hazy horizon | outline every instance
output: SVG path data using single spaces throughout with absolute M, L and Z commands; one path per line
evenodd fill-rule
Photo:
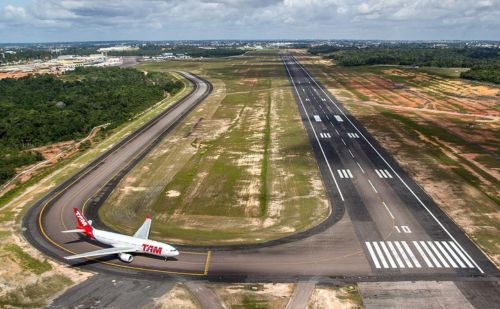
M 452 0 L 441 1 L 419 0 L 266 0 L 181 0 L 147 1 L 120 0 L 116 1 L 68 0 L 57 1 L 53 0 L 0 0 L 0 43 L 33 43 L 134 40 L 143 41 L 192 40 L 355 40 L 407 40 L 411 41 L 462 40 L 499 40 L 500 18 L 500 4 L 499 0 L 464 1 Z

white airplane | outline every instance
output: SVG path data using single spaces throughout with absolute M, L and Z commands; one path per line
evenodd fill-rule
M 85 218 L 77 208 L 73 208 L 77 221 L 77 229 L 61 231 L 64 233 L 83 233 L 89 237 L 107 245 L 113 246 L 109 248 L 63 257 L 68 260 L 83 258 L 110 255 L 116 253 L 121 261 L 129 263 L 133 261 L 133 257 L 132 253 L 145 253 L 166 258 L 178 256 L 180 252 L 171 245 L 148 239 L 151 223 L 151 219 L 149 214 L 143 224 L 133 236 L 126 235 L 100 230 L 92 227 L 92 221 Z

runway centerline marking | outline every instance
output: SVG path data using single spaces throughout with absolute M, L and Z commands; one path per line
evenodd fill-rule
M 363 169 L 359 163 L 359 162 L 356 161 L 356 163 L 362 172 L 364 175 L 365 173 Z
M 370 180 L 368 178 L 368 181 L 372 188 L 375 193 L 379 193 L 378 192 Z
M 385 202 L 383 201 L 382 203 L 387 211 L 393 220 L 394 218 L 395 220 L 395 218 L 392 213 L 389 209 Z

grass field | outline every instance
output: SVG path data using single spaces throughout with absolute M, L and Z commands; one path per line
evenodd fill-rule
M 338 67 L 318 57 L 303 57 L 302 60 L 311 71 L 366 127 L 438 204 L 496 263 L 500 265 L 500 176 L 500 87 L 443 77 L 452 73 L 437 69 L 380 66 L 347 68 Z M 339 77 L 344 83 L 338 82 Z
M 209 287 L 217 296 L 225 308 L 244 309 L 274 309 L 285 308 L 292 294 L 294 286 L 293 284 L 279 283 L 274 284 L 210 284 Z
M 146 213 L 150 212 L 153 216 L 152 237 L 168 241 L 195 244 L 218 244 L 260 242 L 281 237 L 313 226 L 324 220 L 329 213 L 329 207 L 316 163 L 291 92 L 285 72 L 276 51 L 269 51 L 258 56 L 143 64 L 140 69 L 160 71 L 184 70 L 193 72 L 209 79 L 214 85 L 214 93 L 194 111 L 149 155 L 128 174 L 114 191 L 101 209 L 100 216 L 105 223 L 123 232 L 130 233 L 141 224 Z

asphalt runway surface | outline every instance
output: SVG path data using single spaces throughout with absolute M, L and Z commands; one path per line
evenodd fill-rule
M 152 278 L 201 279 L 228 281 L 288 281 L 306 278 L 325 281 L 338 279 L 365 280 L 441 280 L 458 278 L 496 280 L 499 274 L 497 269 L 466 236 L 411 179 L 356 120 L 331 95 L 326 92 L 292 56 L 283 56 L 283 61 L 312 147 L 314 151 L 332 207 L 332 213 L 325 222 L 306 232 L 263 244 L 205 248 L 180 246 L 181 255 L 174 261 L 139 255 L 129 264 L 122 262 L 114 256 L 70 262 L 74 266 L 100 272 Z M 99 249 L 103 246 L 75 234 L 62 234 L 61 230 L 73 228 L 75 223 L 72 207 L 83 208 L 86 215 L 95 220 L 98 207 L 128 170 L 150 150 L 187 113 L 209 94 L 211 87 L 209 83 L 195 76 L 183 74 L 196 85 L 192 93 L 120 144 L 110 150 L 77 175 L 60 186 L 30 209 L 23 222 L 26 238 L 43 252 L 61 261 L 63 256 Z

